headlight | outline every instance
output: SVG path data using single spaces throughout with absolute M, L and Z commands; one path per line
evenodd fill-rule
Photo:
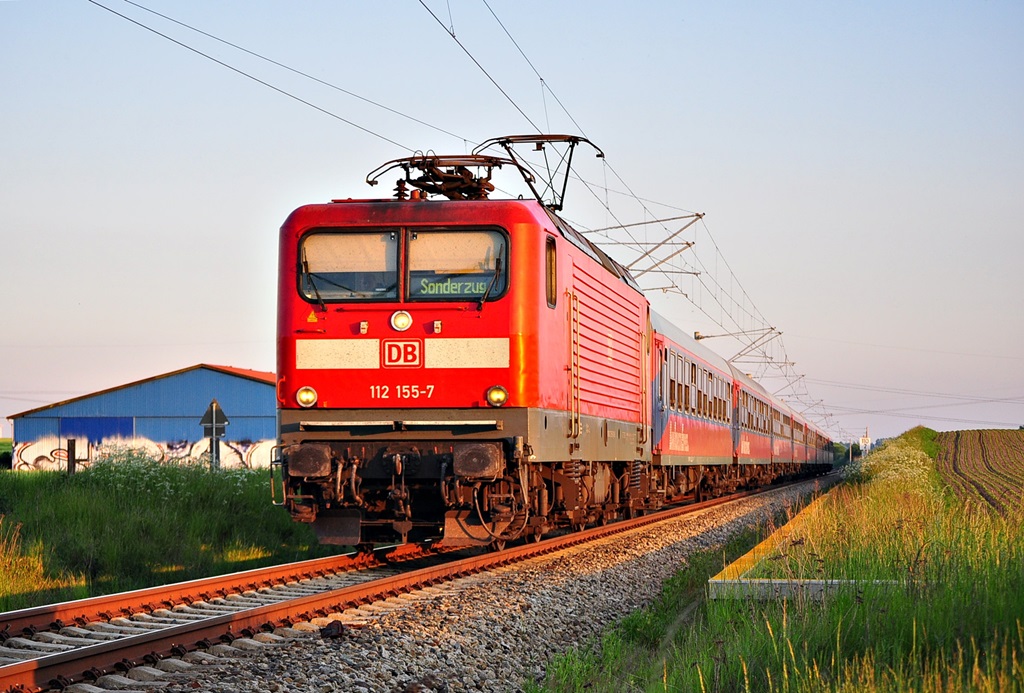
M 413 322 L 411 315 L 407 312 L 403 310 L 394 312 L 390 319 L 390 325 L 397 331 L 405 331 L 410 328 Z
M 316 391 L 311 387 L 306 386 L 299 389 L 296 394 L 296 402 L 302 407 L 306 408 L 311 407 L 317 402 L 318 396 Z
M 506 403 L 508 398 L 508 392 L 503 386 L 493 386 L 486 392 L 486 397 L 488 404 L 495 407 L 499 407 Z

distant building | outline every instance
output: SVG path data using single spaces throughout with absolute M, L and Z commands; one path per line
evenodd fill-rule
M 67 462 L 67 439 L 74 439 L 79 466 L 85 466 L 100 453 L 119 447 L 141 448 L 157 459 L 198 457 L 209 451 L 210 442 L 200 422 L 214 398 L 229 421 L 220 445 L 221 467 L 267 467 L 276 436 L 275 374 L 271 373 L 204 364 L 190 367 L 12 415 L 14 445 L 12 465 L 14 469 L 65 469 Z

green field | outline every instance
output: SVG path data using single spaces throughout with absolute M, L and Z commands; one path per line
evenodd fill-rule
M 853 582 L 824 597 L 765 600 L 704 600 L 704 591 L 679 591 L 678 583 L 693 585 L 721 570 L 723 560 L 709 566 L 699 561 L 667 585 L 662 601 L 610 628 L 601 640 L 554 662 L 545 690 L 587 691 L 1024 691 L 1024 512 L 1019 496 L 1006 514 L 995 513 L 987 504 L 961 501 L 937 472 L 935 457 L 939 451 L 934 430 L 915 429 L 870 454 L 848 472 L 847 482 L 831 491 L 819 512 L 770 560 L 759 567 L 759 575 L 786 578 L 842 578 Z
M 160 464 L 131 451 L 122 451 L 73 476 L 57 472 L 0 472 L 0 611 L 162 584 L 325 555 L 336 551 L 320 546 L 308 526 L 293 523 L 286 511 L 270 504 L 269 471 L 240 470 L 210 472 L 204 459 L 180 465 Z

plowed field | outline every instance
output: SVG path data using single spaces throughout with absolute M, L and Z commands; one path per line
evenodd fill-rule
M 1021 502 L 1024 494 L 1024 430 L 971 430 L 939 433 L 936 440 L 940 447 L 937 460 L 940 473 L 957 495 L 964 499 L 982 500 L 1001 513 Z

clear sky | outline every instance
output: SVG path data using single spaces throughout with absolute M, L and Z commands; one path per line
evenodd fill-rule
M 697 244 L 677 258 L 678 268 L 700 269 L 701 276 L 676 275 L 683 293 L 653 291 L 656 306 L 686 330 L 720 335 L 737 307 L 782 332 L 769 351 L 804 378 L 792 387 L 772 368 L 749 366 L 799 410 L 821 400 L 832 434 L 891 436 L 920 423 L 940 430 L 1024 426 L 1024 4 L 1018 2 L 536 2 L 532 0 L 353 2 L 143 0 L 140 5 L 330 84 L 317 83 L 120 0 L 97 1 L 235 69 L 230 69 L 85 0 L 0 0 L 0 312 L 0 417 L 203 362 L 274 370 L 276 233 L 289 211 L 304 203 L 388 194 L 362 181 L 379 163 L 420 150 L 460 154 L 488 137 L 537 131 L 584 134 L 605 151 L 607 166 L 586 155 L 580 174 L 591 186 L 570 191 L 564 215 L 583 230 L 701 211 L 706 217 L 679 237 Z M 680 226 L 673 222 L 637 229 L 637 238 L 651 243 Z M 728 357 L 742 348 L 725 337 L 703 342 Z M 657 289 L 666 283 L 652 272 L 643 286 Z

